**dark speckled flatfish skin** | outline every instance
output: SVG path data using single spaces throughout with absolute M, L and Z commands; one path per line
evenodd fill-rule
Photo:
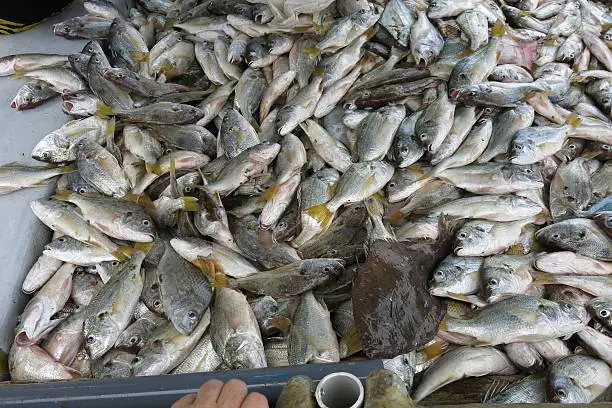
M 353 313 L 364 351 L 369 358 L 389 358 L 409 352 L 423 346 L 433 338 L 444 315 L 445 309 L 443 302 L 429 294 L 427 283 L 433 269 L 451 250 L 452 233 L 441 233 L 439 241 L 413 243 L 377 241 L 370 246 L 368 258 L 353 287 Z

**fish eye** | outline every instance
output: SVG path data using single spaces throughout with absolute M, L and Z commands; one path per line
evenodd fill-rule
M 184 189 L 185 192 L 187 193 L 191 193 L 193 191 L 192 187 L 188 186 L 187 185 Z
M 47 157 L 48 159 L 50 154 L 47 152 L 43 152 L 41 156 L 46 159 Z
M 564 309 L 571 310 L 573 309 L 573 305 L 570 303 L 564 303 L 563 306 Z
M 569 58 L 572 59 L 576 56 L 575 55 L 573 52 L 569 52 L 571 53 L 568 53 Z
M 469 93 L 469 97 L 470 96 L 474 97 L 478 94 L 474 91 L 470 91 Z
M 113 362 L 111 361 L 107 361 L 104 365 L 104 367 L 109 368 L 113 366 Z
M 513 147 L 517 150 L 521 150 L 523 149 L 522 145 L 516 145 Z
M 611 150 L 612 148 L 612 146 L 608 145 L 603 145 L 601 146 L 603 150 Z
M 143 220 L 142 223 L 142 225 L 147 226 L 151 225 L 150 224 L 150 221 L 148 220 Z
M 30 102 L 31 102 L 32 99 L 31 96 L 27 96 L 24 98 L 25 102 L 29 103 Z
M 610 101 L 610 99 L 608 98 L 606 98 L 602 100 L 603 104 L 608 104 Z
M 406 153 L 408 152 L 408 148 L 406 147 L 402 147 L 400 151 L 402 152 L 400 153 Z
M 484 110 L 484 112 L 489 114 L 493 112 L 493 108 L 489 107 L 486 107 Z
M 196 312 L 192 311 L 189 311 L 187 315 L 190 318 L 188 319 L 192 319 L 192 320 L 196 318 L 197 316 Z
M 606 309 L 602 309 L 599 313 L 599 316 L 603 318 L 606 318 L 610 316 L 610 311 Z
M 17 318 L 16 322 L 15 327 L 18 327 L 21 323 L 21 317 L 20 317 L 18 318 Z
M 59 240 L 57 241 L 61 242 L 65 242 L 67 240 L 63 237 L 61 237 L 57 239 Z
M 464 232 L 462 232 L 458 234 L 460 238 L 467 238 L 467 234 Z
M 390 182 L 388 186 L 391 188 L 395 187 L 396 183 L 394 182 Z
M 283 221 L 279 223 L 278 226 L 280 228 L 285 228 L 286 226 L 286 222 Z
M 140 357 L 136 357 L 132 359 L 132 364 L 135 364 L 141 361 L 141 358 Z
M 96 342 L 96 340 L 95 336 L 91 335 L 89 335 L 88 337 L 87 335 L 86 341 L 88 344 L 92 344 Z
M 498 281 L 498 280 L 494 278 L 490 278 L 487 282 L 489 286 L 497 286 L 499 282 Z
M 137 336 L 132 336 L 131 338 L 130 336 L 129 343 L 133 344 L 137 343 L 139 339 L 138 338 Z
M 533 171 L 530 169 L 525 169 L 525 173 L 531 174 Z
M 441 271 L 439 270 L 435 272 L 435 276 L 439 277 L 443 277 L 444 275 L 445 274 Z
M 330 267 L 327 267 L 323 268 L 323 271 L 326 272 L 330 272 L 331 268 L 330 270 Z
M 119 261 L 113 261 L 112 260 L 111 265 L 115 267 L 119 265 Z
M 155 300 L 153 304 L 155 308 L 157 308 L 161 307 L 161 301 L 159 300 Z
M 71 27 L 65 27 L 64 30 L 64 32 L 69 33 L 71 29 L 69 28 Z
M 425 140 L 427 138 L 427 134 L 426 133 L 422 133 L 419 137 L 421 138 L 419 139 Z
M 574 144 L 570 144 L 568 147 L 571 149 L 575 149 L 576 147 L 576 145 Z
M 153 290 L 157 290 L 159 289 L 159 285 L 158 283 L 154 283 L 151 285 L 151 289 Z
M 83 194 L 84 194 L 88 191 L 84 188 L 79 188 L 78 191 L 78 193 Z
M 552 238 L 557 239 L 561 236 L 558 234 L 554 234 L 553 233 Z
M 561 399 L 565 399 L 567 396 L 567 394 L 565 390 L 563 389 L 559 389 L 556 391 L 556 395 Z

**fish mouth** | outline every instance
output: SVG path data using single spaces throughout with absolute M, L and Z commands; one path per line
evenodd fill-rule
M 460 90 L 456 89 L 451 89 L 450 94 L 451 99 L 455 99 L 454 100 L 458 99 L 462 92 Z
M 71 112 L 74 106 L 71 102 L 65 101 L 63 103 L 64 108 L 68 111 Z
M 16 109 L 17 109 L 17 103 L 14 101 L 12 101 L 10 105 L 11 108 Z
M 29 346 L 34 344 L 35 342 L 30 339 L 25 331 L 26 330 L 23 330 L 18 333 L 15 337 L 15 343 L 20 346 Z

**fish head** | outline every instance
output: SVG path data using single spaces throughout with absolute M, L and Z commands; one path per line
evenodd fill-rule
M 502 173 L 504 177 L 510 180 L 512 184 L 516 184 L 518 189 L 524 190 L 541 189 L 544 185 L 543 178 L 540 172 L 536 170 L 530 166 L 512 165 L 502 167 Z
M 429 2 L 429 6 L 427 12 L 428 17 L 432 19 L 436 19 L 445 17 L 449 17 L 453 15 L 453 11 L 455 8 L 452 0 L 433 0 Z
M 572 241 L 572 237 L 573 229 L 569 224 L 565 223 L 558 223 L 547 226 L 541 229 L 536 232 L 536 239 L 541 242 L 546 246 L 554 248 Z
M 425 44 L 416 48 L 414 52 L 414 56 L 415 62 L 417 66 L 427 66 L 431 64 L 438 56 L 438 51 L 436 46 Z
M 69 154 L 70 144 L 67 139 L 56 133 L 50 133 L 37 143 L 32 152 L 31 155 L 35 160 L 53 163 L 68 161 L 71 159 Z
M 548 400 L 551 402 L 560 403 L 587 403 L 591 400 L 590 396 L 590 392 L 579 385 L 572 379 L 568 377 L 554 373 L 551 373 L 547 387 Z
M 339 277 L 344 271 L 343 263 L 336 259 L 330 259 L 320 258 L 318 259 L 312 259 L 303 261 L 299 271 L 300 275 L 306 275 L 310 276 L 314 279 L 321 279 L 326 280 Z
M 93 377 L 102 379 L 107 378 L 111 379 L 116 378 L 126 378 L 132 376 L 132 365 L 137 355 L 118 350 L 112 350 L 115 352 L 110 352 L 103 358 L 94 362 L 92 369 Z
M 167 366 L 167 359 L 170 357 L 166 355 L 162 341 L 158 339 L 144 347 L 132 361 L 133 376 L 139 376 L 156 375 L 165 370 Z
M 18 93 L 13 100 L 10 105 L 13 109 L 22 110 L 32 108 L 40 104 L 40 100 L 37 99 L 35 93 L 40 91 L 43 89 L 39 83 L 28 83 L 19 89 Z
M 454 245 L 454 251 L 455 255 L 460 256 L 471 255 L 469 254 L 484 252 L 488 246 L 488 233 L 490 229 L 485 224 L 478 222 L 474 223 L 468 223 L 461 228 L 457 233 Z
M 36 343 L 40 325 L 43 319 L 44 311 L 44 304 L 34 297 L 26 306 L 25 310 L 23 312 L 18 318 L 16 322 L 15 334 L 15 341 L 18 345 L 23 346 L 34 344 Z
M 283 136 L 292 131 L 298 124 L 299 109 L 297 106 L 288 104 L 282 107 L 279 111 L 275 120 L 277 130 L 281 136 Z
M 250 66 L 261 60 L 265 58 L 268 52 L 265 43 L 261 40 L 255 39 L 254 41 L 250 41 L 246 49 L 245 57 L 248 64 Z
M 599 321 L 604 323 L 608 327 L 612 327 L 612 300 L 603 297 L 601 298 L 596 298 L 590 301 L 586 305 L 587 311 L 594 317 Z
M 249 369 L 265 367 L 266 365 L 265 355 L 263 353 L 263 347 L 259 347 L 261 340 L 255 336 L 246 334 L 229 337 L 224 350 L 231 363 L 231 369 Z
M 519 138 L 517 137 L 512 140 L 510 152 L 509 157 L 510 162 L 514 164 L 529 164 L 533 163 L 537 161 L 538 153 L 538 148 L 537 144 L 533 139 L 529 138 Z
M 206 311 L 208 305 L 203 300 L 193 296 L 189 296 L 176 300 L 173 305 L 173 306 L 169 312 L 169 317 L 178 331 L 184 334 L 191 334 L 193 331 L 199 323 Z
M 52 27 L 53 34 L 59 36 L 70 39 L 74 37 L 76 32 L 74 28 L 71 23 L 72 20 L 66 20 L 66 21 L 54 24 Z
M 152 242 L 155 236 L 155 225 L 153 220 L 149 215 L 144 212 L 135 212 L 129 211 L 123 214 L 121 225 L 126 229 L 125 233 L 131 236 L 131 239 L 138 242 Z
M 487 302 L 492 303 L 501 299 L 504 295 L 516 293 L 521 293 L 524 286 L 520 274 L 515 274 L 512 268 L 508 266 L 499 266 L 497 267 L 489 267 L 483 270 L 483 281 L 484 279 L 483 291 Z
M 447 292 L 459 292 L 460 288 L 456 284 L 461 284 L 464 279 L 466 272 L 464 265 L 460 262 L 447 262 L 443 261 L 435 270 L 429 282 L 430 286 L 429 292 L 435 296 L 445 296 Z M 458 258 L 451 255 L 452 256 L 454 260 Z
M 271 163 L 275 158 L 279 152 L 281 146 L 277 143 L 264 142 L 255 146 L 249 150 L 248 157 L 251 161 L 258 163 L 267 165 Z
M 89 245 L 85 243 L 81 243 L 73 238 L 68 236 L 61 236 L 48 243 L 44 248 L 43 253 L 51 257 L 74 253 L 76 251 L 78 251 L 78 247 L 89 247 Z
M 470 85 L 449 89 L 449 97 L 452 101 L 457 102 L 462 102 L 468 104 L 472 103 L 477 100 L 483 95 L 490 92 L 490 88 L 485 84 L 477 84 L 473 85 Z
M 107 312 L 99 312 L 101 313 L 91 315 L 85 320 L 84 329 L 84 333 L 85 341 L 84 346 L 92 360 L 95 360 L 105 354 L 114 345 L 114 336 L 111 335 L 113 331 L 117 330 L 110 316 Z

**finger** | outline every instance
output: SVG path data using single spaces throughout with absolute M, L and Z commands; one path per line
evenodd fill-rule
M 239 408 L 244 400 L 247 394 L 247 388 L 246 384 L 242 381 L 236 379 L 232 379 L 224 385 L 218 398 L 217 399 L 217 404 L 219 408 Z
M 206 382 L 201 386 L 195 402 L 194 403 L 194 408 L 216 408 L 217 404 L 216 402 L 219 395 L 223 386 L 223 382 L 216 380 L 211 380 Z
M 248 395 L 240 407 L 241 408 L 269 408 L 268 402 L 265 396 L 257 392 L 253 392 Z
M 187 408 L 189 407 L 193 404 L 196 399 L 196 394 L 189 394 L 184 396 L 173 404 L 171 408 Z

